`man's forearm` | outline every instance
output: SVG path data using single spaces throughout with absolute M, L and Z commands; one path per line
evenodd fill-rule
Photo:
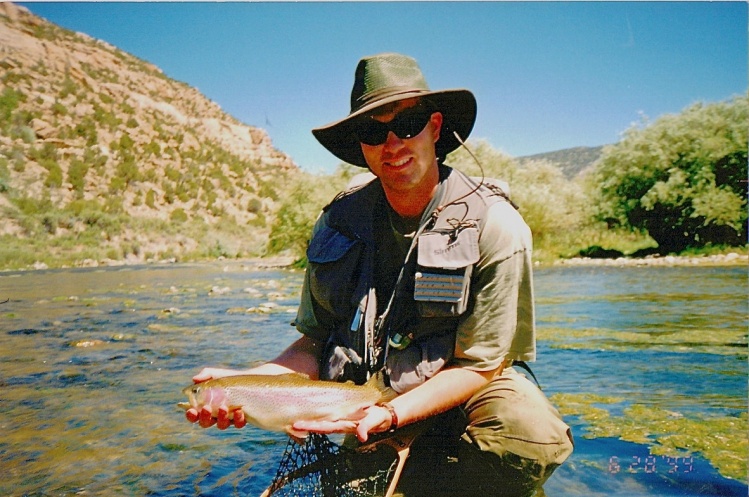
M 400 425 L 409 424 L 441 413 L 463 404 L 469 400 L 475 393 L 497 375 L 501 374 L 502 368 L 488 372 L 474 371 L 462 368 L 449 368 L 441 371 L 421 385 L 399 396 L 391 402 L 397 413 Z
M 251 370 L 252 374 L 280 374 L 296 372 L 308 375 L 312 379 L 318 379 L 319 375 L 319 363 L 322 350 L 322 343 L 305 336 L 293 343 L 276 358 L 266 363 Z

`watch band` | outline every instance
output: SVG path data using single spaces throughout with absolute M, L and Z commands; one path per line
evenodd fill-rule
M 398 427 L 399 422 L 397 414 L 393 405 L 388 402 L 384 402 L 376 404 L 377 406 L 385 408 L 390 414 L 391 418 L 391 423 L 389 431 L 395 431 Z

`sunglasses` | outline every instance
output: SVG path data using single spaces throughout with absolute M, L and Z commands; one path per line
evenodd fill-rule
M 359 142 L 372 146 L 382 145 L 387 139 L 389 132 L 392 131 L 398 138 L 403 139 L 412 138 L 423 131 L 430 119 L 433 111 L 423 106 L 419 106 L 407 109 L 398 114 L 390 122 L 381 122 L 369 117 L 359 123 L 354 133 Z

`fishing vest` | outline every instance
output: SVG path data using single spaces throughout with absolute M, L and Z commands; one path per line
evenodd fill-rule
M 385 295 L 377 295 L 377 257 L 388 251 L 382 244 L 392 227 L 387 214 L 387 201 L 379 181 L 372 181 L 343 192 L 324 208 L 307 251 L 309 261 L 297 325 L 302 330 L 316 327 L 329 333 L 320 369 L 322 379 L 363 383 L 373 373 L 384 368 L 391 385 L 400 394 L 427 380 L 448 363 L 453 356 L 456 330 L 462 315 L 470 309 L 471 277 L 474 266 L 480 259 L 479 242 L 489 206 L 497 202 L 510 201 L 497 180 L 476 180 L 446 166 L 440 166 L 440 183 L 434 198 L 426 209 L 404 260 L 394 262 L 401 267 L 393 289 Z M 301 309 L 310 305 L 312 312 L 303 317 Z

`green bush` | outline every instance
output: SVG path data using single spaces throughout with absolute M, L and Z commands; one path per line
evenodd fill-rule
M 284 197 L 272 223 L 267 249 L 269 254 L 290 253 L 301 259 L 303 258 L 309 241 L 313 226 L 323 207 L 333 199 L 336 194 L 344 188 L 349 179 L 345 173 L 346 168 L 341 168 L 335 176 L 315 176 L 304 173 L 299 173 L 290 181 L 285 189 Z
M 55 116 L 64 116 L 68 114 L 68 111 L 65 105 L 56 100 L 52 107 L 52 111 Z
M 146 194 L 145 203 L 149 208 L 154 209 L 155 207 L 156 194 L 154 190 L 150 188 Z
M 181 208 L 176 208 L 178 209 L 173 210 L 170 215 L 170 220 L 174 222 L 180 223 L 184 223 L 188 220 L 188 216 L 186 212 Z
M 62 87 L 59 93 L 59 98 L 64 99 L 71 95 L 76 95 L 78 89 L 77 85 L 67 74 L 63 82 Z
M 18 107 L 21 102 L 25 101 L 26 97 L 22 92 L 13 89 L 7 86 L 0 95 L 0 125 L 6 124 L 11 122 L 11 117 L 13 113 Z
M 744 245 L 747 238 L 746 182 L 747 174 L 747 123 L 749 119 L 749 98 L 745 96 L 721 103 L 693 105 L 678 115 L 666 115 L 646 127 L 632 127 L 618 144 L 606 148 L 593 181 L 600 187 L 597 192 L 598 218 L 636 230 L 645 230 L 657 242 L 661 253 L 679 252 L 691 247 L 702 247 L 708 245 Z
M 98 142 L 98 132 L 96 124 L 93 118 L 86 116 L 74 127 L 75 135 L 84 138 L 88 147 L 95 146 Z
M 62 186 L 63 178 L 63 174 L 62 170 L 60 166 L 56 161 L 49 159 L 45 159 L 40 163 L 44 168 L 48 170 L 48 175 L 44 182 L 44 185 L 50 188 L 58 188 Z
M 68 180 L 71 185 L 78 196 L 82 196 L 85 186 L 85 178 L 90 166 L 81 160 L 75 159 L 70 163 L 68 171 Z
M 123 154 L 123 158 L 117 166 L 117 177 L 121 179 L 126 186 L 140 180 L 140 170 L 137 165 L 133 156 L 129 154 Z
M 40 198 L 33 198 L 22 194 L 21 196 L 12 198 L 12 202 L 19 210 L 22 214 L 28 217 L 32 217 L 45 212 L 52 210 L 53 206 L 51 200 L 47 196 Z

